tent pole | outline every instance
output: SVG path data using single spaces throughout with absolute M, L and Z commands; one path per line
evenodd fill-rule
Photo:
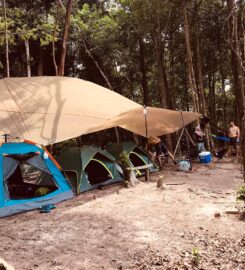
M 145 124 L 145 129 L 146 139 L 148 139 L 148 132 L 147 117 L 147 109 L 145 105 L 144 106 L 144 110 Z
M 184 132 L 184 128 L 183 127 L 177 143 L 174 151 L 173 156 L 175 157 L 177 150 L 179 145 Z
M 117 143 L 119 144 L 120 142 L 119 134 L 118 127 L 114 127 L 115 134 Z
M 186 128 L 185 129 L 186 133 L 189 138 L 191 143 L 192 143 L 192 145 L 196 147 L 196 145 L 191 137 L 191 136 Z
M 147 150 L 146 148 L 147 152 L 147 163 L 149 164 L 150 162 L 149 157 L 148 142 L 148 132 L 147 117 L 147 109 L 146 105 L 144 105 L 143 114 L 144 112 L 145 126 L 145 130 L 146 140 L 147 144 L 146 142 Z M 145 174 L 145 181 L 149 181 L 150 179 L 150 173 L 149 168 L 147 168 Z
M 186 129 L 183 117 L 183 113 L 181 110 L 181 115 L 183 124 L 183 128 L 185 131 L 186 138 L 187 142 L 188 154 L 190 153 L 190 146 L 189 142 L 191 141 L 191 143 L 195 146 L 196 146 L 191 137 L 187 129 Z
M 3 135 L 4 137 L 4 142 L 7 143 L 8 135 L 9 134 L 5 134 Z

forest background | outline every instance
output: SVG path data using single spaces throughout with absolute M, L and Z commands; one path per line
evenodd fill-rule
M 0 5 L 0 77 L 42 76 L 53 75 L 76 77 L 91 81 L 115 91 L 143 105 L 167 108 L 177 110 L 195 111 L 207 115 L 210 119 L 209 132 L 216 134 L 222 132 L 226 136 L 229 121 L 233 119 L 241 129 L 242 133 L 241 148 L 243 154 L 245 149 L 244 130 L 245 113 L 244 88 L 245 56 L 245 2 L 241 0 L 91 0 L 37 0 L 33 1 L 1 0 Z M 167 141 L 170 148 L 176 143 L 176 136 L 168 136 Z M 104 132 L 103 140 L 107 142 L 114 132 Z M 124 139 L 130 135 L 126 132 L 119 129 L 119 136 Z M 100 132 L 99 137 L 89 136 L 88 140 L 102 140 Z M 208 139 L 207 144 L 212 146 L 212 142 Z

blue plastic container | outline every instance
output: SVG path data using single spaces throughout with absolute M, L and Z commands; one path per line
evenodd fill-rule
M 212 161 L 212 157 L 210 152 L 201 152 L 199 155 L 199 159 L 200 163 L 210 163 Z

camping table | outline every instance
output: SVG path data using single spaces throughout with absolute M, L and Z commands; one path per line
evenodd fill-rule
M 132 171 L 141 170 L 145 170 L 145 181 L 149 181 L 150 179 L 150 168 L 153 167 L 153 164 L 151 163 L 141 166 L 133 167 L 128 167 L 127 170 Z

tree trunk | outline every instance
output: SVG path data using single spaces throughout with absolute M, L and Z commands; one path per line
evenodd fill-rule
M 59 10 L 60 5 L 61 4 L 57 3 L 57 7 L 55 20 L 55 24 L 53 32 L 52 41 L 52 56 L 55 73 L 55 76 L 58 76 L 58 69 L 56 60 L 55 47 L 55 39 L 57 31 L 58 23 L 58 19 L 60 12 L 59 13 L 60 9 Z
M 175 63 L 174 64 L 175 51 L 173 41 L 173 32 L 172 27 L 169 34 L 169 42 L 168 47 L 169 55 L 168 59 L 169 63 L 169 93 L 174 93 L 175 89 L 175 69 L 174 71 Z M 175 98 L 171 98 L 171 107 L 174 108 L 178 107 L 176 103 L 176 102 Z
M 199 91 L 198 91 L 200 95 L 200 103 L 199 108 L 200 106 L 200 112 L 205 115 L 207 115 L 207 111 L 205 97 L 203 83 L 202 71 L 201 60 L 200 49 L 200 45 L 199 34 L 197 34 L 196 39 L 196 51 L 197 69 L 197 74 L 198 72 L 197 80 L 197 86 Z
M 145 106 L 148 106 L 149 104 L 149 100 L 148 89 L 146 76 L 145 63 L 145 51 L 144 42 L 142 38 L 140 36 L 139 40 L 140 54 L 140 68 L 142 77 L 141 81 L 143 92 L 143 102 Z
M 6 54 L 6 76 L 9 77 L 10 77 L 9 59 L 9 54 L 8 37 L 7 20 L 6 9 L 6 5 L 5 0 L 2 0 L 3 4 L 4 17 L 5 33 L 5 38 Z
M 72 6 L 72 0 L 68 0 L 67 4 L 66 13 L 65 21 L 64 32 L 63 36 L 62 47 L 60 61 L 58 75 L 60 76 L 64 76 L 65 61 L 66 55 L 67 46 L 68 34 L 70 25 L 70 21 Z
M 155 52 L 157 65 L 158 75 L 158 89 L 161 101 L 161 104 L 163 108 L 171 108 L 171 100 L 169 95 L 169 91 L 166 73 L 164 63 L 164 49 L 162 45 L 161 34 L 160 16 L 158 11 L 157 9 L 156 16 L 156 28 L 153 32 L 153 40 L 155 48 Z M 172 152 L 173 148 L 172 139 L 170 134 L 169 134 L 167 135 L 166 136 L 168 149 Z
M 30 61 L 31 63 L 30 59 L 30 55 L 29 40 L 27 39 L 23 42 L 25 42 L 26 53 L 26 57 L 27 71 L 27 77 L 31 77 L 31 72 Z
M 198 101 L 197 90 L 194 72 L 193 65 L 191 48 L 190 41 L 189 27 L 187 15 L 187 4 L 185 4 L 183 9 L 184 15 L 184 28 L 186 45 L 187 53 L 188 74 L 189 86 L 191 91 L 193 106 L 193 110 L 197 112 L 199 112 L 199 105 Z
M 39 48 L 39 58 L 38 65 L 38 69 L 37 73 L 38 71 L 38 76 L 43 76 L 43 71 L 44 57 L 44 53 L 43 48 L 41 45 Z
M 160 44 L 161 44 L 161 40 L 160 42 L 159 37 L 160 34 L 156 31 L 154 34 L 155 51 L 157 63 L 158 77 L 158 87 L 159 93 L 161 100 L 161 104 L 163 108 L 170 108 L 169 104 L 170 102 L 170 100 L 168 96 L 168 92 L 169 92 L 167 80 L 165 70 L 165 68 L 163 64 L 163 51 Z M 173 148 L 171 135 L 169 134 L 167 135 L 166 136 L 168 149 L 172 152 Z
M 90 51 L 90 50 L 87 45 L 85 40 L 82 37 L 82 42 L 86 51 L 91 59 L 94 63 L 101 75 L 104 79 L 106 83 L 108 88 L 112 90 L 113 90 L 113 88 L 108 78 L 99 64 L 94 57 Z
M 236 8 L 236 4 L 235 0 L 227 0 L 227 4 L 229 13 L 229 38 L 231 53 L 231 63 L 233 76 L 234 86 L 236 94 L 236 99 L 238 106 L 238 113 L 241 131 L 241 147 L 243 158 L 243 168 L 245 169 L 245 111 L 244 88 L 244 72 L 242 68 L 242 60 L 240 46 L 238 36 L 237 13 Z M 244 171 L 244 183 L 245 181 L 245 170 Z
M 227 115 L 227 98 L 225 90 L 225 77 L 223 73 L 224 72 L 221 72 L 221 76 L 222 90 L 222 99 L 223 115 L 223 121 L 224 125 L 223 123 L 225 129 L 227 129 L 227 126 L 226 126 L 228 122 Z
M 216 103 L 215 86 L 215 79 L 213 74 L 208 74 L 208 80 L 209 96 L 209 109 L 211 118 L 215 124 L 216 121 Z
M 82 42 L 86 51 L 96 66 L 99 71 L 101 75 L 104 79 L 106 83 L 108 88 L 111 90 L 113 90 L 113 88 L 108 78 L 101 67 L 100 66 L 99 64 L 94 57 L 90 51 L 87 45 L 85 40 L 82 37 Z M 117 127 L 114 128 L 117 144 L 118 143 L 120 143 L 120 139 L 119 132 Z
M 131 98 L 134 102 L 135 100 L 135 93 L 134 92 L 135 88 L 134 90 L 133 79 L 133 75 L 131 71 L 129 69 L 129 73 L 127 74 L 129 74 L 129 78 L 126 78 L 130 86 L 129 89 L 130 87 Z
M 168 108 L 168 102 L 167 91 L 168 91 L 167 87 L 168 87 L 166 79 L 165 70 L 164 66 L 163 65 L 163 54 L 161 46 L 160 47 L 159 33 L 156 31 L 154 34 L 153 38 L 155 47 L 155 52 L 157 64 L 158 75 L 157 80 L 158 78 L 158 87 L 159 93 L 161 100 L 161 104 L 163 108 Z
M 196 51 L 196 55 L 197 75 L 197 86 L 200 99 L 199 100 L 199 105 L 200 111 L 203 115 L 207 116 L 207 110 L 205 97 L 203 84 L 202 67 L 201 63 L 200 44 L 200 38 L 198 26 L 198 19 L 197 17 L 196 19 L 196 40 L 195 38 L 196 44 L 195 44 Z M 212 139 L 208 134 L 211 133 L 210 125 L 208 123 L 205 130 L 206 136 L 208 149 L 210 150 L 210 148 L 214 149 L 214 143 Z M 196 11 L 196 18 L 197 16 L 198 14 Z

